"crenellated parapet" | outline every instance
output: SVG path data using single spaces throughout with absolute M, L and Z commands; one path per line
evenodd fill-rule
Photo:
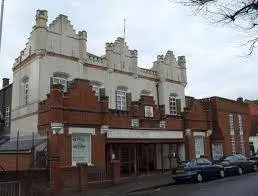
M 119 37 L 112 43 L 106 43 L 106 53 L 107 67 L 109 67 L 111 69 L 115 69 L 124 71 L 128 72 L 137 73 L 137 63 L 138 55 L 137 50 L 130 50 L 125 41 L 124 38 Z
M 81 59 L 86 59 L 86 52 L 87 32 L 83 30 L 77 33 L 74 28 L 67 16 L 62 14 L 58 15 L 49 25 L 47 24 L 48 20 L 48 12 L 45 10 L 37 10 L 35 18 L 35 24 L 32 29 L 31 33 L 25 48 L 21 51 L 19 56 L 15 59 L 14 66 L 15 67 L 26 59 L 30 56 L 34 54 L 39 54 L 43 56 L 49 52 L 59 54 L 66 56 L 73 57 Z
M 180 83 L 184 86 L 186 86 L 187 82 L 186 73 L 186 61 L 185 56 L 179 56 L 177 60 L 175 56 L 173 52 L 174 51 L 168 50 L 165 55 L 159 55 L 158 54 L 157 59 L 153 64 L 152 70 L 156 71 L 161 81 L 169 80 L 174 81 Z

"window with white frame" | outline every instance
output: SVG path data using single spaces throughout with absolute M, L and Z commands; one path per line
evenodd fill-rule
M 119 110 L 126 110 L 126 91 L 121 89 L 117 89 L 116 92 L 116 109 Z
M 99 101 L 100 97 L 100 87 L 96 85 L 92 85 L 92 90 Z
M 239 134 L 242 135 L 243 135 L 243 129 L 242 116 L 240 115 L 238 115 L 238 120 L 239 130 Z
M 65 92 L 67 91 L 67 79 L 62 77 L 58 77 L 54 76 L 53 79 L 53 84 L 61 84 L 63 87 L 62 91 L 63 89 L 63 92 Z
M 235 154 L 236 152 L 236 146 L 235 141 L 235 137 L 234 136 L 230 138 L 230 140 L 232 148 L 232 154 Z
M 212 143 L 212 150 L 213 160 L 219 160 L 223 155 L 223 148 L 221 143 Z
M 230 113 L 229 116 L 229 126 L 230 136 L 230 140 L 232 148 L 232 154 L 235 154 L 236 153 L 236 149 L 235 136 L 234 124 L 234 120 L 233 113 Z
M 242 117 L 239 113 L 238 118 L 239 132 L 240 138 L 239 136 L 240 150 L 241 154 L 245 154 L 244 139 L 243 134 L 244 130 L 243 132 L 243 126 Z
M 202 136 L 195 136 L 195 150 L 196 158 L 198 158 L 202 155 L 204 155 L 204 137 Z
M 231 136 L 235 135 L 234 128 L 234 124 L 233 115 L 231 112 L 229 115 L 229 120 L 230 134 Z
M 10 113 L 10 108 L 8 105 L 5 109 L 5 127 L 9 127 L 9 123 Z
M 27 105 L 28 104 L 29 92 L 29 80 L 27 79 L 25 80 L 24 81 L 24 90 L 23 88 L 24 92 L 24 104 Z
M 8 105 L 5 110 L 5 117 L 8 118 L 9 118 L 10 114 L 10 109 Z
M 176 97 L 174 96 L 169 96 L 169 108 L 170 114 L 175 115 L 177 114 L 177 108 Z

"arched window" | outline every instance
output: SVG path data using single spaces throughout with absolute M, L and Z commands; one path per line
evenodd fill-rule
M 119 110 L 124 110 L 128 109 L 126 107 L 126 97 L 127 87 L 121 86 L 119 86 L 116 91 L 116 109 Z
M 63 91 L 66 92 L 67 90 L 67 80 L 69 76 L 67 73 L 61 72 L 55 72 L 54 74 L 53 72 L 52 84 L 61 84 L 63 87 Z
M 152 95 L 151 91 L 146 90 L 142 90 L 141 93 L 141 95 L 149 96 L 153 96 Z

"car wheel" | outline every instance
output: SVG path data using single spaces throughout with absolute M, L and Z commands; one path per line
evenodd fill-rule
M 224 170 L 220 170 L 220 177 L 223 178 L 225 177 L 225 173 Z
M 239 166 L 237 170 L 238 174 L 238 175 L 242 175 L 243 173 L 243 169 L 240 167 Z
M 253 172 L 257 172 L 258 170 L 257 165 L 255 163 L 253 166 Z
M 197 173 L 197 178 L 196 178 L 198 183 L 201 183 L 203 180 L 203 176 L 199 173 L 198 175 Z

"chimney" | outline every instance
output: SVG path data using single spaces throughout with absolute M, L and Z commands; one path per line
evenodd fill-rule
M 237 102 L 242 103 L 244 102 L 242 97 L 238 97 L 240 98 L 237 98 Z
M 3 88 L 9 85 L 9 79 L 7 78 L 3 78 L 2 81 L 2 86 Z

